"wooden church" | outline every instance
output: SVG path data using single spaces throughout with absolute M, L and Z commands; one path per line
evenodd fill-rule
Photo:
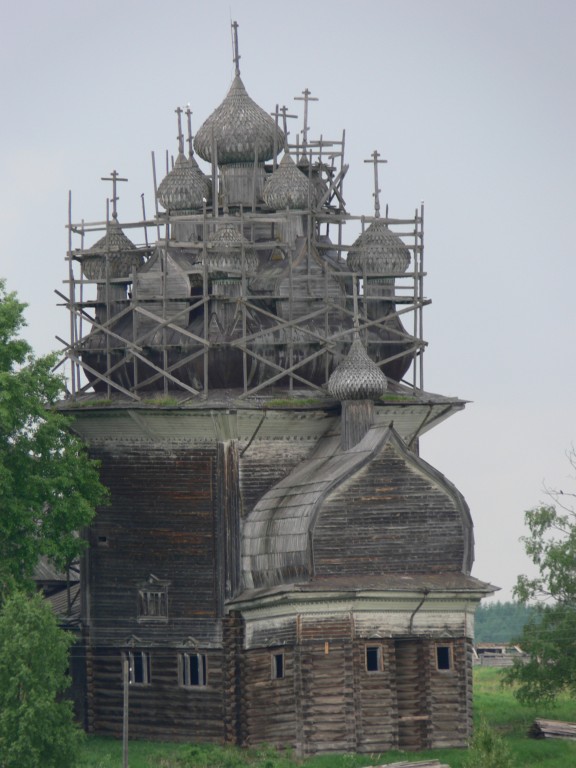
M 472 520 L 465 500 L 451 482 L 419 456 L 419 437 L 465 406 L 461 400 L 424 391 L 422 315 L 424 307 L 423 210 L 403 219 L 381 215 L 378 184 L 379 154 L 373 152 L 375 213 L 357 217 L 346 211 L 344 137 L 315 139 L 308 129 L 310 93 L 303 90 L 303 130 L 290 142 L 284 107 L 271 114 L 251 100 L 240 76 L 236 28 L 234 24 L 236 73 L 227 95 L 192 136 L 190 111 L 177 110 L 180 142 L 166 176 L 154 173 L 156 215 L 122 224 L 116 202 L 117 172 L 105 222 L 70 222 L 66 305 L 70 313 L 71 394 L 61 405 L 101 465 L 101 474 L 112 495 L 84 535 L 89 543 L 81 567 L 81 629 L 85 663 L 77 677 L 88 732 L 120 735 L 127 710 L 131 736 L 251 745 L 261 742 L 295 749 L 298 754 L 466 746 L 472 731 L 472 645 L 475 608 L 494 587 L 471 576 L 474 552 Z M 344 238 L 344 224 L 358 234 L 350 244 Z

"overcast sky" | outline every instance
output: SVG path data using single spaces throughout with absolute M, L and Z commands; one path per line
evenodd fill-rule
M 318 100 L 309 106 L 312 137 L 339 138 L 345 127 L 349 170 L 345 185 L 347 208 L 353 214 L 372 214 L 372 168 L 362 162 L 376 148 L 389 161 L 380 174 L 383 206 L 388 201 L 391 215 L 408 217 L 425 201 L 426 294 L 433 300 L 425 315 L 425 388 L 469 400 L 467 408 L 422 439 L 421 454 L 459 487 L 469 502 L 476 529 L 475 576 L 503 587 L 497 597 L 508 600 L 517 575 L 529 569 L 521 544 L 524 511 L 545 499 L 543 485 L 576 488 L 565 453 L 576 440 L 574 394 L 576 375 L 574 212 L 576 208 L 576 4 L 571 0 L 298 0 L 282 3 L 271 0 L 3 0 L 0 9 L 0 95 L 3 117 L 0 123 L 0 209 L 2 220 L 0 274 L 28 305 L 26 336 L 38 354 L 59 348 L 55 336 L 67 337 L 68 319 L 53 291 L 64 290 L 68 190 L 72 190 L 73 220 L 102 220 L 110 188 L 99 179 L 116 169 L 130 180 L 120 188 L 119 220 L 140 218 L 142 192 L 149 212 L 153 210 L 151 155 L 176 150 L 175 107 L 190 104 L 196 129 L 224 97 L 233 77 L 230 19 L 238 20 L 242 78 L 251 97 L 269 111 L 284 104 L 301 114 L 301 103 L 292 100 L 307 87 Z M 302 124 L 300 119 L 289 126 L 293 137 Z

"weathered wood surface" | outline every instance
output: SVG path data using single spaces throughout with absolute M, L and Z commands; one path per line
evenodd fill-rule
M 545 719 L 536 719 L 529 730 L 529 735 L 535 738 L 555 738 L 572 740 L 576 740 L 576 723 L 549 720 Z

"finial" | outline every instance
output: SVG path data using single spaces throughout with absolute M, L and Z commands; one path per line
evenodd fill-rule
M 318 101 L 318 98 L 311 96 L 311 91 L 307 88 L 302 92 L 303 96 L 298 97 L 294 97 L 294 100 L 304 100 L 304 124 L 302 134 L 302 144 L 303 148 L 307 146 L 308 140 L 308 134 L 309 126 L 307 125 L 308 121 L 308 105 L 310 101 Z
M 117 194 L 117 182 L 126 182 L 129 180 L 126 178 L 121 178 L 116 170 L 113 170 L 110 175 L 110 177 L 101 177 L 101 180 L 108 181 L 112 181 L 112 196 L 111 200 L 112 204 L 112 217 L 116 222 L 117 218 L 117 202 L 119 198 Z
M 188 103 L 186 108 L 187 124 L 187 140 L 189 152 L 189 157 L 192 158 L 194 153 L 193 150 L 193 142 L 192 129 L 191 118 L 192 112 Z
M 374 196 L 375 217 L 379 219 L 380 213 L 380 204 L 379 195 L 381 191 L 379 188 L 378 173 L 378 164 L 387 163 L 386 159 L 380 159 L 380 155 L 375 149 L 370 159 L 364 160 L 365 163 L 372 163 L 374 166 L 374 189 L 373 198 Z
M 176 107 L 175 111 L 177 115 L 178 125 L 178 134 L 177 138 L 178 142 L 178 149 L 180 155 L 184 154 L 184 139 L 182 131 L 182 115 L 183 111 L 181 107 Z
M 235 65 L 235 72 L 236 76 L 240 76 L 240 70 L 239 66 L 240 58 L 238 42 L 238 23 L 235 21 L 231 23 L 232 29 L 233 54 L 233 61 Z

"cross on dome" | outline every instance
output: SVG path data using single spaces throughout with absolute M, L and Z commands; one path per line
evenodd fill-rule
M 375 215 L 377 219 L 380 215 L 380 204 L 379 195 L 381 191 L 379 187 L 378 170 L 378 164 L 388 163 L 386 159 L 380 159 L 380 155 L 377 150 L 374 150 L 370 158 L 371 159 L 364 160 L 365 163 L 372 163 L 374 167 L 374 191 L 373 195 L 374 199 Z
M 117 194 L 117 182 L 127 182 L 129 179 L 120 177 L 117 171 L 113 170 L 110 175 L 110 177 L 101 177 L 101 180 L 106 181 L 112 181 L 112 195 L 111 199 L 112 207 L 112 217 L 115 221 L 118 218 L 117 213 L 117 201 L 119 200 L 119 196 Z
M 239 66 L 240 58 L 238 42 L 238 29 L 239 25 L 237 21 L 231 23 L 232 29 L 233 57 L 233 61 L 235 65 L 235 75 L 238 76 L 240 75 L 240 70 Z
M 304 123 L 302 133 L 302 146 L 306 148 L 308 141 L 308 132 L 310 129 L 308 125 L 308 105 L 310 101 L 317 101 L 320 99 L 311 96 L 311 92 L 307 87 L 302 93 L 303 95 L 298 97 L 294 97 L 294 100 L 304 100 Z

